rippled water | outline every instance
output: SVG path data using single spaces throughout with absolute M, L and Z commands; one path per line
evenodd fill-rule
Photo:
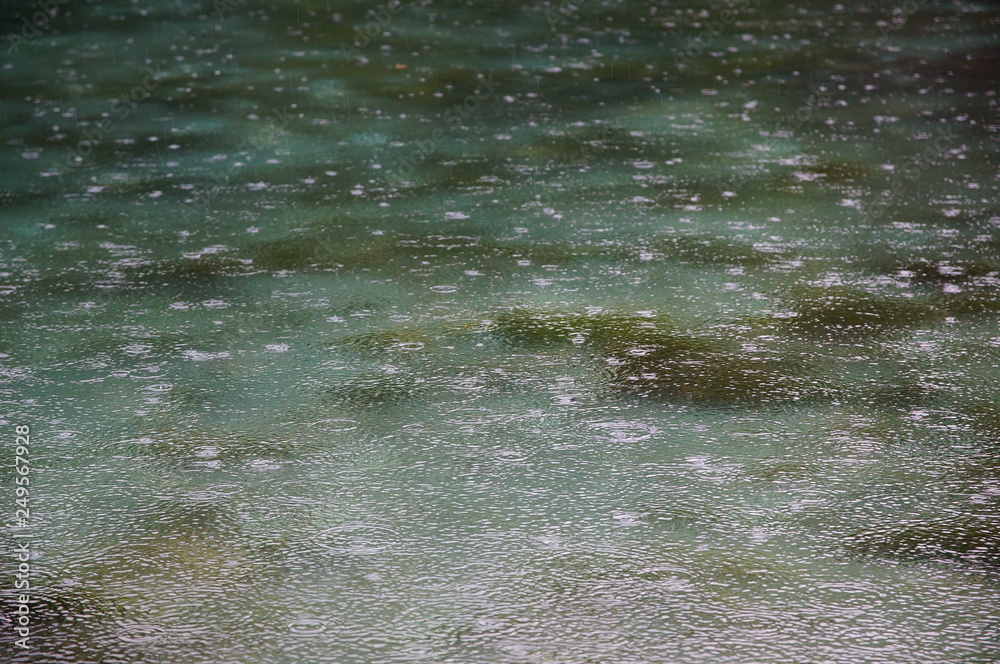
M 1000 328 L 1000 215 L 997 155 L 1000 12 L 994 3 L 842 3 L 408 2 L 60 1 L 50 21 L 28 28 L 28 3 L 4 3 L 0 167 L 0 396 L 3 400 L 2 659 L 20 662 L 680 662 L 997 662 L 1000 658 Z M 30 525 L 16 525 L 14 429 L 30 425 Z M 31 650 L 16 645 L 18 544 L 31 541 Z

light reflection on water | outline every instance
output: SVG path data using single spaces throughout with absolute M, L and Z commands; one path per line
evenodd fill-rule
M 408 3 L 358 57 L 346 62 L 339 45 L 377 15 L 364 3 L 234 3 L 223 17 L 187 2 L 65 6 L 46 35 L 4 56 L 0 261 L 0 384 L 4 428 L 32 426 L 34 650 L 14 656 L 18 662 L 992 662 L 1000 659 L 998 498 L 1000 225 L 996 203 L 996 10 L 987 7 L 735 5 L 731 22 L 720 7 L 579 3 L 565 16 L 542 4 Z M 89 147 L 79 142 L 143 74 L 145 63 L 160 67 L 152 93 Z M 15 538 L 4 538 L 0 570 L 13 579 Z M 725 23 L 704 50 L 690 46 L 713 19 Z M 12 647 L 11 619 L 3 618 L 0 646 Z M 81 162 L 67 166 L 66 150 L 79 147 Z M 455 103 L 476 107 L 455 122 Z

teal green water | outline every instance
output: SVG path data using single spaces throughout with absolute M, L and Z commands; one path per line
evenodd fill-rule
M 45 26 L 28 29 L 12 2 L 0 14 L 8 48 L 0 61 L 0 380 L 4 533 L 0 547 L 3 662 L 174 663 L 298 662 L 983 663 L 1000 661 L 1000 206 L 998 202 L 998 8 L 994 3 L 822 3 L 454 2 L 89 2 L 66 0 Z M 31 426 L 30 526 L 15 523 L 15 426 Z M 31 541 L 31 650 L 16 645 L 17 544 Z

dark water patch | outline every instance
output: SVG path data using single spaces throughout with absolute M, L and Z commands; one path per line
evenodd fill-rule
M 451 267 L 477 268 L 490 271 L 515 269 L 519 260 L 543 265 L 550 264 L 564 265 L 579 260 L 583 253 L 570 246 L 558 243 L 507 241 L 496 239 L 498 231 L 492 223 L 477 218 L 461 222 L 460 227 L 474 235 L 398 233 L 360 236 L 347 232 L 303 232 L 255 244 L 241 252 L 252 260 L 252 267 L 274 271 L 320 271 L 357 272 L 369 270 L 391 270 L 423 272 Z
M 416 377 L 408 373 L 379 374 L 375 373 L 340 381 L 324 389 L 323 396 L 324 400 L 341 408 L 352 410 L 389 410 L 413 403 L 425 396 L 431 386 L 425 381 L 418 381 Z
M 423 350 L 433 338 L 426 333 L 419 330 L 398 329 L 347 336 L 336 342 L 337 346 L 353 350 L 371 353 L 409 353 Z
M 915 408 L 922 406 L 926 407 L 947 396 L 945 391 L 920 382 L 915 376 L 896 376 L 886 382 L 882 382 L 875 386 L 869 386 L 857 395 L 860 400 L 874 407 L 888 411 L 905 412 L 910 412 Z
M 879 174 L 874 165 L 839 161 L 818 161 L 813 164 L 796 165 L 765 184 L 766 190 L 791 189 L 805 191 L 804 187 L 808 185 L 818 193 L 834 193 L 847 187 L 853 188 L 860 187 L 865 188 Z
M 433 343 L 424 348 L 413 346 L 397 346 L 387 351 L 368 351 L 366 355 L 367 365 L 361 368 L 345 371 L 343 375 L 328 375 L 318 398 L 320 402 L 351 413 L 354 418 L 368 411 L 388 412 L 430 404 L 433 409 L 454 409 L 459 405 L 508 398 L 519 398 L 525 395 L 537 396 L 539 383 L 536 377 L 521 370 L 523 359 L 519 357 L 500 363 L 492 356 L 470 356 L 465 354 L 476 348 L 486 347 L 486 338 L 471 328 L 465 331 L 450 331 L 440 336 L 429 330 Z M 551 401 L 549 394 L 545 392 L 543 402 Z M 358 352 L 347 347 L 344 352 Z
M 746 472 L 747 476 L 752 479 L 779 483 L 783 482 L 812 481 L 816 480 L 819 474 L 818 469 L 811 463 L 793 459 L 771 458 L 763 458 L 747 465 Z
M 658 343 L 653 346 L 633 346 L 611 355 L 617 384 L 640 394 L 708 403 L 776 403 L 799 400 L 809 395 L 806 385 L 796 376 L 777 370 L 773 361 L 731 352 L 716 352 L 692 351 L 685 348 L 672 348 L 666 344 Z
M 512 343 L 522 345 L 564 343 L 570 341 L 574 337 L 585 340 L 584 330 L 579 325 L 585 321 L 584 316 L 577 314 L 556 314 L 547 316 L 534 313 L 528 310 L 517 309 L 509 312 L 504 312 L 494 317 L 493 321 L 495 334 Z
M 709 512 L 700 511 L 689 507 L 682 507 L 674 505 L 649 505 L 642 508 L 640 512 L 640 520 L 651 525 L 665 533 L 688 537 L 693 537 L 699 532 L 711 526 L 716 522 L 716 518 Z
M 898 558 L 906 560 L 937 559 L 951 559 L 987 565 L 994 568 L 1000 568 L 1000 524 L 992 517 L 976 517 L 969 514 L 888 526 L 883 529 L 857 532 L 847 538 L 845 543 L 849 549 L 873 556 Z
M 913 71 L 920 72 L 925 83 L 921 84 L 915 77 L 901 77 L 900 82 L 916 87 L 926 85 L 926 80 L 947 81 L 949 86 L 961 92 L 972 92 L 980 94 L 986 81 L 996 82 L 1000 64 L 1000 54 L 990 45 L 984 43 L 980 45 L 970 45 L 960 52 L 948 49 L 920 55 L 906 53 L 896 56 L 897 71 L 909 72 Z M 981 38 L 995 39 L 995 26 L 1000 17 L 1000 9 L 979 7 L 979 21 L 974 23 L 975 28 L 961 36 L 967 39 L 969 34 L 975 34 Z M 940 19 L 931 13 L 923 13 L 933 24 L 941 25 Z M 971 108 L 983 108 L 971 101 L 962 102 L 959 96 L 955 101 Z M 965 23 L 962 29 L 968 29 L 969 24 Z
M 962 409 L 970 419 L 970 424 L 977 430 L 994 438 L 1000 443 L 1000 402 L 984 400 L 978 400 L 965 405 Z
M 515 310 L 498 315 L 494 320 L 494 333 L 516 345 L 570 344 L 596 348 L 606 364 L 612 383 L 620 389 L 648 396 L 706 403 L 767 403 L 799 400 L 812 392 L 797 371 L 773 359 L 735 350 L 731 339 L 687 332 L 663 317 L 655 318 L 624 314 L 539 314 L 523 310 Z
M 975 288 L 968 288 L 959 293 L 942 296 L 941 301 L 941 307 L 950 313 L 969 316 L 996 316 L 1000 311 L 1000 279 L 990 277 L 983 280 L 982 284 Z
M 563 130 L 538 135 L 531 141 L 518 144 L 511 149 L 512 155 L 519 158 L 572 166 L 577 166 L 604 161 L 617 164 L 623 159 L 629 158 L 636 159 L 646 157 L 654 159 L 673 155 L 672 150 L 653 137 L 634 137 L 625 128 L 611 124 L 598 125 L 589 124 L 583 128 L 568 127 Z
M 463 265 L 474 265 L 481 262 L 483 258 L 496 254 L 502 245 L 485 245 L 478 238 L 435 234 L 398 240 L 394 248 L 394 261 L 405 263 L 421 263 L 425 261 L 436 266 Z
M 352 316 L 358 316 L 365 317 L 380 313 L 384 313 L 390 309 L 391 305 L 389 299 L 373 296 L 351 295 L 339 299 L 331 305 L 329 312 L 341 317 Z
M 89 208 L 89 206 L 83 206 L 75 210 L 48 215 L 47 222 L 68 231 L 74 237 L 91 237 L 98 232 L 120 232 L 127 229 L 134 223 L 134 219 L 124 212 L 118 212 L 102 207 Z M 97 181 L 110 188 L 117 187 L 127 188 L 136 180 L 140 180 L 143 186 L 146 179 L 130 177 L 135 175 L 122 173 L 107 177 L 98 176 Z M 80 259 L 92 258 L 98 247 L 86 241 L 81 241 L 72 248 L 86 250 L 80 253 Z
M 78 327 L 74 339 L 67 344 L 68 354 L 84 357 L 114 358 L 116 363 L 131 364 L 140 356 L 156 357 L 175 356 L 184 350 L 198 346 L 205 342 L 210 342 L 211 332 L 201 333 L 181 327 L 175 329 L 159 327 L 146 328 L 139 326 L 124 329 L 113 322 L 120 314 L 109 311 L 109 315 L 100 318 L 85 329 Z
M 842 287 L 801 287 L 793 289 L 785 300 L 794 312 L 794 316 L 780 319 L 780 325 L 790 331 L 816 335 L 838 336 L 867 334 L 929 323 L 941 318 L 941 311 L 922 300 L 881 297 L 859 290 Z
M 13 322 L 21 319 L 25 311 L 24 307 L 16 303 L 6 302 L 0 299 L 0 322 L 4 323 Z
M 108 446 L 108 450 L 117 450 L 130 456 L 149 457 L 166 457 L 197 462 L 220 461 L 245 461 L 258 458 L 273 458 L 288 459 L 295 458 L 303 449 L 292 440 L 273 440 L 273 436 L 255 435 L 250 433 L 213 431 L 197 432 L 176 432 L 151 430 L 148 434 L 139 438 L 120 441 Z
M 417 327 L 397 328 L 343 335 L 319 341 L 319 346 L 326 349 L 335 349 L 362 359 L 382 361 L 390 357 L 398 366 L 406 366 L 408 360 L 426 361 L 428 353 L 437 356 L 457 349 L 470 350 L 474 344 L 478 347 L 482 346 L 482 341 L 490 339 L 488 332 L 480 322 L 448 322 L 437 324 L 428 324 Z
M 113 170 L 132 167 L 145 168 L 167 157 L 167 149 L 163 131 L 165 127 L 161 123 L 151 124 L 144 118 L 139 118 L 127 123 L 123 120 L 111 121 L 106 118 L 107 110 L 103 109 L 92 118 L 82 121 L 77 127 L 68 127 L 56 138 L 50 133 L 46 136 L 31 137 L 32 142 L 48 144 L 54 142 L 59 143 L 53 150 L 55 160 L 52 165 L 58 174 L 70 177 L 77 175 L 92 175 Z M 166 117 L 174 110 L 169 102 L 164 101 L 159 105 L 148 99 L 143 101 L 144 111 L 151 116 Z
M 415 187 L 405 189 L 406 194 L 424 195 L 439 192 L 443 189 L 457 192 L 473 189 L 481 184 L 484 178 L 490 178 L 496 174 L 496 163 L 482 158 L 470 158 L 463 155 L 457 162 L 446 165 L 442 164 L 425 173 L 422 166 Z M 494 157 L 503 152 L 503 148 L 499 146 L 494 146 Z
M 412 70 L 393 67 L 385 69 L 377 68 L 374 73 L 358 80 L 358 84 L 363 84 L 372 97 L 397 98 L 406 103 L 412 114 L 414 106 L 423 109 L 428 113 L 462 104 L 470 95 L 480 100 L 475 103 L 476 113 L 481 112 L 484 101 L 497 101 L 488 88 L 499 87 L 509 88 L 508 72 L 500 76 L 458 65 L 439 68 L 423 67 L 415 64 Z M 462 118 L 466 114 L 459 114 L 455 119 Z M 489 74 L 491 79 L 483 78 Z
M 137 505 L 135 515 L 130 518 L 133 540 L 129 546 L 143 547 L 155 552 L 155 546 L 149 543 L 150 538 L 167 539 L 172 536 L 203 537 L 216 537 L 220 534 L 232 534 L 237 527 L 237 522 L 229 510 L 221 509 L 220 505 L 173 498 L 161 498 L 149 503 Z
M 27 176 L 23 171 L 17 172 L 5 171 L 0 164 L 0 172 L 3 176 L 3 183 L 0 187 L 0 206 L 4 211 L 5 216 L 9 215 L 8 220 L 16 215 L 24 217 L 30 217 L 36 214 L 39 209 L 43 209 L 51 202 L 52 196 L 61 192 L 57 183 L 49 182 L 39 183 L 37 178 Z
M 250 259 L 241 260 L 234 256 L 221 253 L 212 253 L 194 256 L 182 256 L 177 258 L 153 261 L 130 268 L 126 273 L 129 280 L 132 284 L 159 287 L 182 287 L 187 290 L 198 284 L 207 286 L 226 277 L 233 277 L 251 273 Z
M 963 316 L 989 315 L 1000 311 L 1000 252 L 996 251 L 996 241 L 953 242 L 953 249 L 946 251 L 930 251 L 918 249 L 906 254 L 899 252 L 883 252 L 867 253 L 861 261 L 865 268 L 877 274 L 891 276 L 902 284 L 915 286 L 925 294 L 936 294 L 930 300 L 944 313 Z
M 47 270 L 41 274 L 28 276 L 19 283 L 15 282 L 16 288 L 14 297 L 26 307 L 35 308 L 43 304 L 63 301 L 68 296 L 76 299 L 105 296 L 100 294 L 105 290 L 114 291 L 124 290 L 127 285 L 121 274 L 111 269 L 104 270 L 85 268 L 62 268 L 57 270 Z
M 1000 259 L 986 254 L 976 256 L 915 256 L 887 260 L 881 265 L 882 271 L 918 284 L 941 286 L 945 284 L 961 285 L 979 277 L 1000 277 Z
M 677 235 L 664 240 L 661 246 L 666 255 L 680 262 L 701 265 L 733 266 L 759 268 L 776 263 L 780 255 L 759 250 L 747 242 L 708 235 Z
M 463 224 L 473 235 L 386 233 L 358 235 L 356 231 L 295 233 L 278 239 L 264 241 L 245 249 L 243 253 L 253 260 L 252 266 L 274 271 L 360 271 L 377 269 L 414 270 L 437 269 L 450 266 L 490 266 L 497 268 L 509 263 L 511 258 L 568 260 L 573 252 L 554 245 L 513 244 L 496 241 L 482 241 L 482 237 L 492 234 L 492 226 L 486 225 L 476 227 L 476 223 Z
M 579 249 L 567 244 L 557 243 L 533 242 L 535 243 L 510 243 L 497 246 L 502 256 L 516 260 L 527 260 L 534 264 L 543 266 L 550 265 L 566 266 L 581 261 L 591 259 L 599 259 L 603 253 L 599 251 L 595 252 L 587 249 Z
M 304 234 L 295 234 L 286 237 L 263 241 L 253 246 L 248 252 L 254 266 L 272 271 L 288 271 L 318 268 L 323 269 L 335 268 L 339 266 L 337 259 L 343 256 L 333 249 L 333 238 L 312 236 Z
M 749 555 L 735 555 L 731 552 L 700 550 L 696 553 L 682 553 L 669 546 L 658 550 L 631 551 L 562 553 L 539 561 L 539 565 L 531 571 L 530 581 L 537 586 L 568 599 L 590 594 L 603 588 L 614 587 L 622 590 L 631 586 L 648 587 L 661 584 L 678 591 L 690 590 L 696 587 L 714 595 L 735 596 L 765 592 L 785 585 L 792 576 L 782 564 Z

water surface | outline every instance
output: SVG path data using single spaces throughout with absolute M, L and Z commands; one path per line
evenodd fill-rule
M 0 396 L 3 400 L 3 649 L 16 662 L 440 662 L 985 663 L 999 660 L 1000 218 L 998 179 L 998 8 L 991 3 L 844 3 L 408 2 L 65 2 L 35 37 L 10 40 L 0 71 L 3 150 L 0 154 Z M 32 541 L 32 650 L 17 649 L 12 621 L 18 541 Z M 31 426 L 31 525 L 19 530 L 14 518 L 14 426 Z M 4 4 L 2 33 L 22 34 L 24 7 Z

